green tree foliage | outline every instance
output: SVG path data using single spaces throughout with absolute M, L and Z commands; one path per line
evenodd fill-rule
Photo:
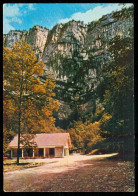
M 134 101 L 133 97 L 134 91 L 134 87 L 133 83 L 134 79 L 134 72 L 133 74 L 134 69 L 133 54 L 134 54 L 133 47 L 133 36 L 124 38 L 116 37 L 110 41 L 110 46 L 109 51 L 112 57 L 112 61 L 106 64 L 101 71 L 102 80 L 97 89 L 98 96 L 99 96 L 102 104 L 104 108 L 103 114 L 106 114 L 112 117 L 107 122 L 102 124 L 102 129 L 108 130 L 108 134 L 106 136 L 109 142 L 106 145 L 106 149 L 108 144 L 110 149 L 121 151 L 125 150 L 125 142 L 126 138 L 133 138 L 134 134 Z M 131 148 L 132 151 L 132 145 Z

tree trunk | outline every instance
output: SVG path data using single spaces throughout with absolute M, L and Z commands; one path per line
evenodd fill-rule
M 23 84 L 23 61 L 22 64 L 22 74 L 20 86 L 20 90 L 19 103 L 19 114 L 18 129 L 18 142 L 17 157 L 17 165 L 19 165 L 19 161 L 20 149 L 20 137 L 21 123 L 21 106 L 22 98 Z
M 19 161 L 20 149 L 20 126 L 21 112 L 19 108 L 19 122 L 18 135 L 18 143 L 17 156 L 17 165 L 19 165 Z

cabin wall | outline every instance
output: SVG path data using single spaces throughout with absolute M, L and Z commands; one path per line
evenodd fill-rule
M 68 148 L 64 148 L 64 156 L 69 156 L 69 149 Z
M 20 157 L 25 158 L 29 157 L 32 158 L 52 158 L 56 157 L 59 158 L 57 157 L 61 158 L 59 157 L 69 156 L 69 149 L 66 145 L 66 147 L 45 148 L 30 148 L 30 151 L 28 152 L 24 149 L 21 148 L 20 151 L 21 151 L 20 153 Z M 11 151 L 11 158 L 13 157 L 17 157 L 17 148 L 12 148 Z
M 63 147 L 56 147 L 55 150 L 55 157 L 63 157 Z

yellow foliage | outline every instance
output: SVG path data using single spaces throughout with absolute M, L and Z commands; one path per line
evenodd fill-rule
M 113 117 L 109 114 L 105 113 L 104 113 L 101 119 L 100 118 L 100 123 L 103 124 L 105 123 Z
M 3 54 L 4 88 L 4 106 L 5 124 L 7 119 L 8 119 L 7 123 L 7 127 L 11 127 L 17 131 L 18 123 L 12 124 L 13 118 L 18 122 L 19 114 L 19 109 L 21 114 L 21 131 L 40 131 L 41 127 L 45 131 L 45 127 L 54 126 L 55 120 L 52 115 L 54 110 L 58 110 L 59 105 L 58 101 L 54 100 L 55 93 L 53 91 L 55 87 L 55 81 L 50 77 L 46 79 L 44 83 L 38 78 L 44 73 L 44 66 L 45 66 L 43 62 L 38 62 L 32 47 L 23 41 L 14 43 L 16 44 L 10 48 L 3 47 Z
M 97 151 L 98 153 L 98 149 L 96 149 L 92 150 L 89 154 L 88 152 L 88 155 L 92 155 L 96 153 Z
M 102 141 L 103 139 L 100 134 L 101 131 L 100 126 L 100 122 L 96 122 L 88 124 L 89 125 L 83 124 L 80 120 L 79 122 L 75 122 L 75 124 L 74 128 L 72 128 L 68 130 L 70 134 L 74 148 L 76 147 L 76 148 L 88 151 L 93 148 L 91 147 L 98 142 Z
M 37 93 L 45 93 L 46 91 L 44 87 L 45 86 L 38 84 L 40 85 L 34 85 L 34 92 Z

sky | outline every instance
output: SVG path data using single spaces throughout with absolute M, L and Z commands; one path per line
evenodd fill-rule
M 11 30 L 27 30 L 27 31 L 34 26 L 37 25 L 44 27 L 45 27 L 51 30 L 56 24 L 61 23 L 65 23 L 73 19 L 77 21 L 79 21 L 77 20 L 84 21 L 85 25 L 94 20 L 96 20 L 109 13 L 119 10 L 123 8 L 123 6 L 128 7 L 129 7 L 133 4 L 127 3 L 125 5 L 116 3 L 27 3 L 6 3 L 8 4 L 3 4 L 3 33 L 6 34 Z

